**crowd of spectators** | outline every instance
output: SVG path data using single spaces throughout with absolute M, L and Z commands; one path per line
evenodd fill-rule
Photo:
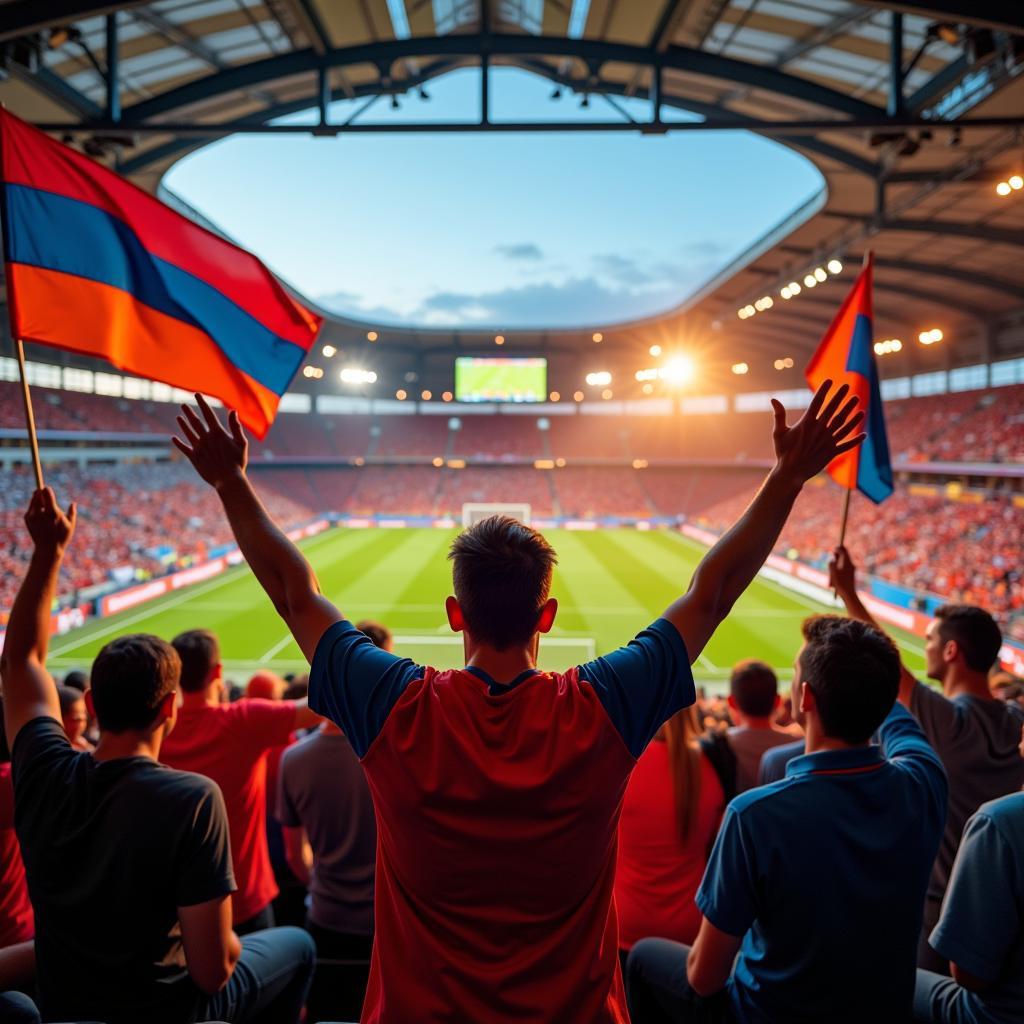
M 77 543 L 66 564 L 59 597 L 70 601 L 82 589 L 111 582 L 119 570 L 126 570 L 126 579 L 151 578 L 204 559 L 211 548 L 231 542 L 231 532 L 224 526 L 216 501 L 179 462 L 115 462 L 92 464 L 84 469 L 74 465 L 46 465 L 46 479 L 65 505 L 76 494 L 88 494 L 78 523 Z M 8 610 L 30 554 L 22 518 L 35 481 L 29 468 L 14 468 L 3 472 L 4 485 L 0 492 L 0 531 L 4 538 L 0 553 L 0 608 Z M 273 488 L 273 476 L 259 486 L 270 511 L 289 527 L 308 521 L 317 511 L 301 504 L 301 493 L 294 498 Z
M 852 495 L 846 540 L 869 574 L 902 587 L 958 602 L 985 603 L 1011 634 L 1018 635 L 1024 613 L 1024 570 L 1020 555 L 1024 547 L 1024 509 L 1010 497 L 993 497 L 982 500 L 953 500 L 940 494 L 900 490 L 878 506 L 856 493 Z M 801 495 L 776 547 L 776 553 L 822 568 L 826 564 L 837 531 L 842 491 L 830 485 L 808 486 Z M 749 490 L 705 509 L 694 520 L 716 532 L 726 527 L 753 496 Z
M 777 429 L 777 467 L 660 617 L 625 646 L 559 674 L 536 668 L 536 649 L 559 611 L 550 591 L 557 555 L 542 535 L 509 517 L 488 517 L 454 539 L 448 620 L 465 640 L 465 667 L 438 671 L 395 654 L 385 626 L 350 622 L 320 591 L 308 562 L 263 510 L 245 472 L 245 443 L 201 402 L 179 447 L 218 499 L 243 557 L 312 667 L 306 683 L 257 671 L 242 694 L 225 682 L 217 636 L 198 627 L 167 641 L 146 634 L 116 637 L 59 688 L 47 671 L 48 613 L 76 523 L 47 489 L 33 493 L 25 520 L 34 548 L 11 614 L 2 660 L 4 737 L 0 766 L 0 830 L 7 898 L 0 901 L 0 1017 L 7 1021 L 281 1024 L 360 1018 L 379 1024 L 450 1020 L 743 1024 L 1019 1022 L 1024 1003 L 1024 704 L 1015 683 L 996 671 L 1002 639 L 997 621 L 978 603 L 937 608 L 924 644 L 926 683 L 915 678 L 861 599 L 850 551 L 836 548 L 826 568 L 847 613 L 805 619 L 787 703 L 768 664 L 746 659 L 733 669 L 725 702 L 701 699 L 690 668 L 760 569 L 805 483 L 818 475 L 857 424 L 824 387 L 815 400 L 825 413 Z M 305 906 L 284 900 L 283 882 L 310 895 Z
M 574 415 L 457 413 L 449 416 L 443 409 L 435 415 L 280 413 L 265 440 L 251 443 L 254 459 L 293 457 L 457 457 L 494 459 L 543 458 L 631 460 L 711 459 L 733 462 L 770 459 L 771 447 L 763 426 L 768 413 L 689 413 L 681 415 L 612 415 L 580 412 Z M 1024 385 L 887 401 L 885 405 L 891 453 L 894 460 L 921 463 L 933 461 L 1020 462 L 1024 457 Z M 166 403 L 110 397 L 39 387 L 34 391 L 37 425 L 48 430 L 166 434 L 174 429 L 174 407 Z M 24 425 L 17 384 L 0 381 L 0 427 L 19 429 Z M 547 430 L 540 429 L 541 418 L 548 422 Z

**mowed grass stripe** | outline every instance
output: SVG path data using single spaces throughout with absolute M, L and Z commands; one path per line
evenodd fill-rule
M 396 593 L 386 624 L 392 629 L 436 631 L 447 624 L 443 603 L 452 590 L 451 575 L 451 565 L 447 559 L 450 544 L 459 531 L 455 530 L 432 530 L 432 543 L 419 567 L 410 566 L 411 572 L 404 587 Z
M 560 609 L 556 627 L 571 633 L 583 633 L 595 637 L 599 654 L 607 653 L 631 639 L 646 623 L 647 613 L 644 605 L 638 603 L 623 579 L 599 559 L 595 558 L 586 540 L 593 536 L 585 531 L 550 531 L 549 538 L 559 555 L 559 564 L 553 585 L 553 594 L 560 599 Z M 587 612 L 605 607 L 623 608 L 637 606 L 636 613 L 591 618 Z

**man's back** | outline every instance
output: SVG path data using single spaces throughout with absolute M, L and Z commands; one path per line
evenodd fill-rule
M 216 782 L 222 791 L 230 825 L 231 851 L 239 888 L 232 900 L 235 923 L 245 922 L 272 901 L 278 892 L 270 862 L 266 833 L 267 754 L 270 749 L 287 743 L 294 725 L 294 707 L 291 703 L 246 699 L 233 704 L 179 709 L 177 726 L 164 741 L 160 755 L 161 761 L 174 768 L 204 775 Z
M 949 782 L 949 804 L 945 830 L 929 885 L 929 901 L 936 909 L 946 889 L 965 824 L 983 803 L 1020 790 L 1024 784 L 1024 760 L 1019 751 L 1024 714 L 1006 703 L 965 694 L 949 699 L 930 687 L 918 682 L 912 691 L 910 708 L 946 768 Z
M 376 937 L 364 1022 L 463 1020 L 497 1022 L 622 1022 L 626 1016 L 617 956 L 617 930 L 612 900 L 618 814 L 635 753 L 664 719 L 664 707 L 693 699 L 692 678 L 682 641 L 673 626 L 661 620 L 628 649 L 559 676 L 529 670 L 505 686 L 472 669 L 438 673 L 354 645 L 348 622 L 331 628 L 320 643 L 311 674 L 310 704 L 345 728 L 362 760 L 376 805 L 379 827 Z M 380 681 L 372 686 L 369 717 L 350 706 L 362 671 L 353 656 L 381 667 Z M 623 725 L 615 691 L 635 682 L 635 737 Z M 641 666 L 652 676 L 645 695 Z
M 743 792 L 758 785 L 758 774 L 762 757 L 766 751 L 778 746 L 794 743 L 794 735 L 775 728 L 754 728 L 747 726 L 733 726 L 727 730 L 728 742 L 737 759 L 737 792 Z
M 227 822 L 219 789 L 207 779 L 173 770 L 142 756 L 102 762 L 72 749 L 58 721 L 39 717 L 19 730 L 13 753 L 17 827 L 37 922 L 36 959 L 42 1013 L 47 1020 L 98 1019 L 114 1024 L 190 1021 L 201 995 L 187 974 L 176 910 L 228 895 L 234 887 L 228 845 Z
M 276 809 L 279 822 L 288 827 L 304 827 L 315 856 L 311 875 L 309 917 L 319 927 L 351 935 L 372 935 L 374 930 L 374 877 L 377 833 L 373 803 L 362 767 L 344 734 L 318 731 L 287 748 L 281 759 Z
M 914 983 L 915 949 L 926 882 L 943 825 L 946 793 L 942 769 L 913 720 L 897 706 L 880 729 L 887 761 L 878 747 L 825 751 L 799 757 L 790 763 L 785 780 L 744 793 L 730 804 L 697 901 L 708 920 L 723 932 L 744 937 L 730 990 L 737 1017 L 751 1024 L 775 1020 L 848 1022 L 904 1020 L 910 1007 Z

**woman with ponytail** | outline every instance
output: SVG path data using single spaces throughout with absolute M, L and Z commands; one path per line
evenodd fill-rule
M 615 886 L 615 899 L 619 922 L 619 946 L 624 956 L 640 938 L 655 936 L 690 944 L 695 940 L 702 916 L 693 902 L 726 804 L 735 792 L 735 761 L 721 737 L 703 736 L 696 705 L 678 712 L 664 724 L 639 759 L 626 789 L 619 829 L 619 847 Z

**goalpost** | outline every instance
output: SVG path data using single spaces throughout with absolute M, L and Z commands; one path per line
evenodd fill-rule
M 531 507 L 529 503 L 492 503 L 483 502 L 479 503 L 464 503 L 462 507 L 462 518 L 463 526 L 469 528 L 484 519 L 494 515 L 505 515 L 530 525 L 531 517 Z

